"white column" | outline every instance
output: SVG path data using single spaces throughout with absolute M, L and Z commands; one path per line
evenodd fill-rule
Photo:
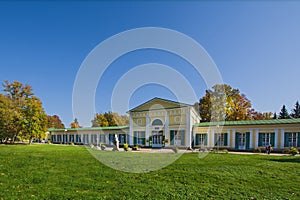
M 227 140 L 228 142 L 227 147 L 230 148 L 231 147 L 230 142 L 231 144 L 230 137 L 231 133 L 230 135 L 230 129 L 228 129 L 227 132 Z
M 259 134 L 259 129 L 255 129 L 256 136 L 255 139 L 255 148 L 258 148 Z
M 149 134 L 150 129 L 149 131 L 150 125 L 150 119 L 148 114 L 146 114 L 146 128 L 145 126 L 146 130 L 146 133 L 145 134 L 146 140 L 149 139 L 150 133 Z M 149 146 L 150 145 L 149 142 L 146 142 L 146 145 Z
M 189 148 L 191 148 L 191 134 L 192 130 L 191 127 L 190 112 L 190 108 L 188 108 L 188 111 L 186 113 L 186 134 L 185 138 L 187 139 L 185 139 L 186 143 L 185 146 Z
M 253 129 L 250 129 L 249 140 L 249 147 L 250 149 L 253 148 L 253 143 L 252 145 L 253 141 L 252 142 L 253 135 Z
M 100 136 L 98 132 L 96 135 L 96 145 L 99 146 L 99 144 Z
M 281 139 L 280 144 L 281 142 L 280 147 L 282 150 L 284 147 L 284 137 L 285 133 L 284 135 L 285 131 L 283 127 L 281 130 Z
M 274 148 L 279 148 L 278 145 L 278 129 L 279 128 L 275 129 L 274 143 L 275 144 L 272 144 Z
M 165 143 L 165 147 L 168 147 L 170 143 L 169 132 L 169 120 L 168 113 L 166 110 L 165 119 L 165 139 L 168 139 L 168 143 Z
M 133 121 L 131 116 L 131 112 L 129 115 L 130 115 L 130 123 L 129 130 L 129 134 L 128 137 L 129 135 L 128 142 L 129 140 L 129 145 L 133 145 Z
M 212 144 L 211 148 L 212 148 L 216 145 L 213 143 L 215 143 L 214 139 L 215 131 L 214 129 L 211 129 L 211 138 Z
M 235 140 L 236 136 L 235 138 L 236 132 L 236 131 L 234 128 L 232 131 L 233 138 L 232 136 L 232 142 L 234 150 L 236 148 L 238 148 L 235 146 L 236 142 Z
M 208 129 L 207 132 L 207 147 L 210 147 L 210 129 Z M 196 139 L 194 136 L 194 141 Z M 195 136 L 196 136 L 196 135 L 195 134 Z
M 81 143 L 83 143 L 84 145 L 83 134 L 81 134 L 81 135 Z

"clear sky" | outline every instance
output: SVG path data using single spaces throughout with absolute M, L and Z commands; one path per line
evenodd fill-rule
M 0 82 L 17 80 L 31 85 L 36 95 L 41 98 L 45 110 L 49 115 L 58 114 L 67 127 L 73 119 L 72 108 L 72 98 L 73 86 L 78 70 L 86 57 L 99 43 L 116 34 L 129 29 L 144 27 L 162 27 L 172 29 L 183 33 L 191 37 L 204 47 L 216 64 L 223 78 L 224 82 L 238 89 L 250 99 L 254 108 L 259 111 L 278 112 L 284 103 L 290 111 L 300 96 L 300 86 L 298 82 L 300 74 L 300 1 L 281 1 L 247 2 L 231 1 L 226 2 L 216 1 L 192 1 L 188 2 L 174 1 L 151 2 L 145 1 L 140 2 L 134 1 L 121 2 L 99 1 L 65 1 L 61 2 L 51 1 L 40 2 L 36 1 L 0 1 Z M 96 96 L 96 112 L 104 112 L 110 110 L 112 89 L 121 76 L 133 67 L 146 63 L 162 63 L 171 66 L 186 77 L 195 90 L 198 99 L 204 95 L 206 87 L 203 81 L 185 61 L 170 53 L 149 49 L 130 53 L 121 57 L 112 64 L 99 83 Z M 141 87 L 135 91 L 130 100 L 129 107 L 133 107 L 156 96 L 176 100 L 172 91 L 158 85 L 152 84 Z

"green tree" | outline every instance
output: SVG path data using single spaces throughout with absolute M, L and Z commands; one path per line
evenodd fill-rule
M 277 114 L 278 113 L 274 112 L 273 117 L 273 119 L 278 119 Z
M 30 85 L 27 84 L 25 85 L 17 81 L 11 82 L 5 81 L 2 85 L 4 89 L 3 90 L 5 94 L 1 96 L 1 112 L 6 114 L 2 114 L 0 129 L 1 133 L 11 140 L 12 144 L 14 142 L 16 137 L 19 136 L 23 139 L 28 139 L 30 144 L 33 138 L 42 138 L 46 131 L 47 117 L 42 106 L 42 104 L 39 98 L 35 96 Z
M 294 106 L 294 109 L 292 109 L 291 116 L 293 118 L 300 118 L 300 106 L 298 100 Z
M 60 117 L 56 115 L 50 116 L 48 114 L 47 119 L 48 119 L 47 122 L 48 122 L 47 125 L 48 128 L 65 128 L 65 127 L 60 118 L 58 118 Z
M 287 110 L 285 105 L 283 105 L 279 114 L 279 119 L 286 119 L 290 118 L 290 116 Z

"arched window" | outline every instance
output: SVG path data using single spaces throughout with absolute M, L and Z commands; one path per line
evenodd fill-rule
M 163 124 L 161 120 L 160 119 L 156 119 L 152 122 L 152 126 L 162 126 Z

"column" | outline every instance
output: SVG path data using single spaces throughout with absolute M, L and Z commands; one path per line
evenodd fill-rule
M 254 130 L 250 129 L 249 142 L 249 147 L 250 149 L 253 148 L 253 143 L 252 145 L 253 141 L 252 137 L 253 135 L 253 131 Z
M 146 137 L 146 141 L 148 140 L 150 135 L 149 131 L 150 127 L 150 119 L 148 114 L 146 114 L 146 128 L 145 126 L 146 130 L 145 137 Z M 148 146 L 150 145 L 149 142 L 146 142 L 147 147 Z
M 256 133 L 255 138 L 255 148 L 258 148 L 259 134 L 259 129 L 255 129 L 255 135 Z
M 211 129 L 210 138 L 210 144 L 212 149 L 214 146 L 214 141 L 215 143 L 214 138 L 215 130 L 213 129 Z
M 279 148 L 278 145 L 278 129 L 275 129 L 274 143 L 275 144 L 272 144 L 274 148 Z
M 129 137 L 128 139 L 129 145 L 133 145 L 133 121 L 131 115 L 131 113 L 129 113 L 130 117 L 130 121 L 129 132 L 128 138 Z
M 191 126 L 190 113 L 190 109 L 189 107 L 186 113 L 186 132 L 185 139 L 186 143 L 185 146 L 189 148 L 191 148 L 191 133 L 192 131 Z
M 96 135 L 96 146 L 100 146 L 99 145 L 100 136 L 98 132 Z
M 232 139 L 232 143 L 233 149 L 238 148 L 234 145 L 236 145 L 235 137 L 236 139 L 235 134 L 236 136 L 236 131 L 234 128 L 232 131 L 232 137 L 233 135 Z
M 284 149 L 284 139 L 285 131 L 283 127 L 281 130 L 280 144 L 280 148 L 283 149 Z
M 168 113 L 166 110 L 165 119 L 165 139 L 168 139 L 168 143 L 165 143 L 165 147 L 168 147 L 170 143 L 169 132 L 169 120 Z

